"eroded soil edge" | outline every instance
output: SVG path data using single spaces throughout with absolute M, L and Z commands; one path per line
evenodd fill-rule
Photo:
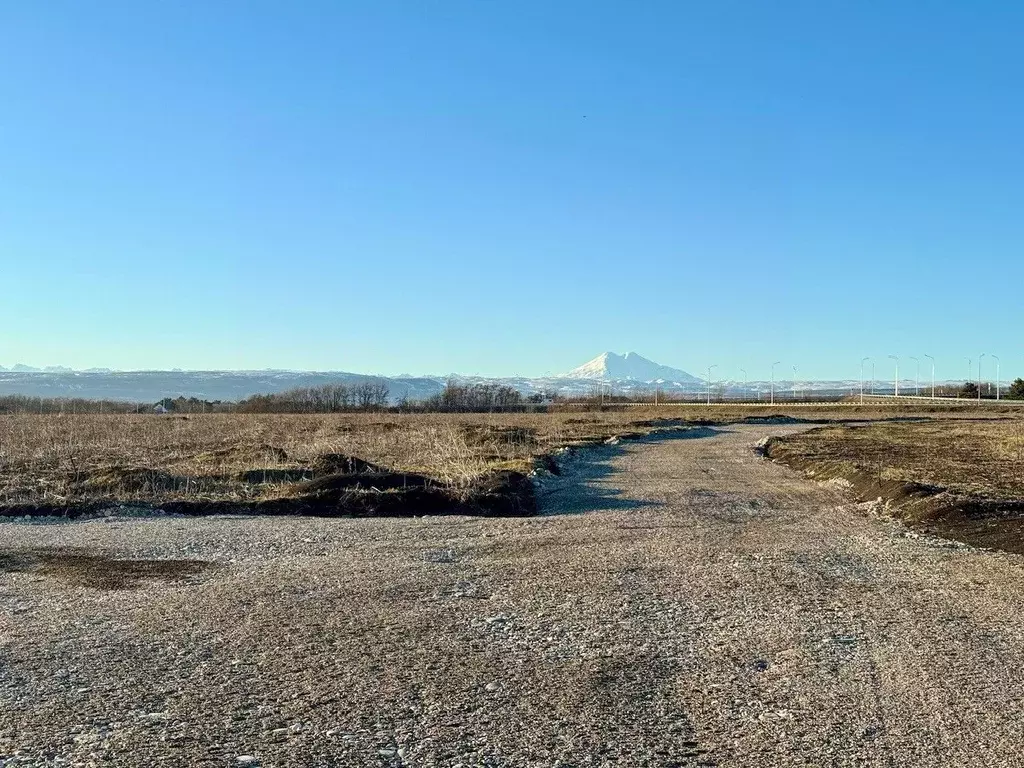
M 887 478 L 882 471 L 865 467 L 849 461 L 836 461 L 803 455 L 794 445 L 794 438 L 770 437 L 757 446 L 757 450 L 765 457 L 802 473 L 810 479 L 823 482 L 839 480 L 859 502 L 880 501 L 888 514 L 915 531 L 984 548 L 1024 555 L 1024 499 L 1009 499 L 962 493 L 940 485 Z

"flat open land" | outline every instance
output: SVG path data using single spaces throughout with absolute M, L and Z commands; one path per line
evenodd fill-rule
M 338 415 L 242 415 L 0 416 L 0 513 L 36 505 L 57 514 L 91 504 L 237 503 L 253 505 L 289 496 L 296 482 L 333 472 L 340 457 L 356 457 L 394 471 L 420 474 L 448 487 L 465 488 L 481 475 L 494 470 L 531 471 L 534 458 L 559 446 L 597 442 L 625 432 L 647 432 L 673 420 L 653 422 L 639 413 L 609 411 L 602 413 L 475 415 L 342 414 Z M 688 418 L 704 419 L 711 414 L 687 409 Z M 718 419 L 736 414 L 714 413 Z
M 964 406 L 877 407 L 868 405 L 823 409 L 671 407 L 535 414 L 431 414 L 235 415 L 0 415 L 0 515 L 49 511 L 56 514 L 80 512 L 81 507 L 126 504 L 156 506 L 171 502 L 192 508 L 218 504 L 242 507 L 293 497 L 296 483 L 336 471 L 339 458 L 356 457 L 396 472 L 416 473 L 452 489 L 466 489 L 487 472 L 506 470 L 530 472 L 536 458 L 560 446 L 595 443 L 617 435 L 647 433 L 675 425 L 726 423 L 751 416 L 765 420 L 794 414 L 805 420 L 865 419 L 960 416 Z M 990 406 L 972 415 L 980 422 L 1007 417 L 1006 413 Z
M 768 455 L 792 467 L 800 468 L 817 479 L 837 478 L 847 483 L 856 496 L 864 500 L 883 499 L 890 513 L 915 529 L 978 545 L 1024 554 L 1024 418 L 985 419 L 944 419 L 920 422 L 886 422 L 822 427 L 793 435 L 768 445 Z
M 0 524 L 0 755 L 17 765 L 508 766 L 1023 766 L 1024 733 L 1024 560 L 1016 554 L 981 550 L 910 531 L 836 485 L 817 483 L 751 450 L 764 436 L 795 436 L 806 425 L 712 425 L 574 452 L 538 489 L 542 516 L 520 518 L 447 516 L 374 519 L 287 517 L 117 517 L 44 524 L 18 520 Z

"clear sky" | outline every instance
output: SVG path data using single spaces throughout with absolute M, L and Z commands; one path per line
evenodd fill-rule
M 728 2 L 558 0 L 387 2 L 0 0 L 0 362 L 124 368 L 287 368 L 392 373 L 541 374 L 566 370 L 606 350 L 631 351 L 699 375 L 712 362 L 718 376 L 766 377 L 774 359 L 810 378 L 856 377 L 861 356 L 874 355 L 883 379 L 889 354 L 937 356 L 939 377 L 965 377 L 968 355 L 1000 354 L 1004 375 L 1024 374 L 1024 209 L 1023 4 L 1015 2 Z

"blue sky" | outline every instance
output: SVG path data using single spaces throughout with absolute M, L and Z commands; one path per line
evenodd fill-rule
M 84 2 L 0 0 L 0 362 L 143 368 L 261 368 L 537 375 L 569 369 L 605 350 L 631 351 L 698 374 L 713 362 L 720 376 L 766 376 L 774 359 L 810 378 L 856 377 L 861 356 L 875 355 L 883 379 L 887 354 L 937 356 L 939 377 L 964 377 L 967 356 L 1000 354 L 1004 376 L 1024 373 L 1020 291 L 1024 283 L 1024 152 L 1022 4 L 910 2 L 456 2 Z

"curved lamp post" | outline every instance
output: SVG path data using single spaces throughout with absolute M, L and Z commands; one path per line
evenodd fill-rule
M 864 403 L 864 363 L 872 359 L 869 357 L 865 357 L 861 359 L 860 368 L 860 404 L 863 405 Z
M 987 356 L 985 353 L 982 353 L 979 358 L 978 379 L 978 386 L 977 388 L 978 392 L 977 399 L 980 404 L 981 398 L 982 370 L 982 359 Z

